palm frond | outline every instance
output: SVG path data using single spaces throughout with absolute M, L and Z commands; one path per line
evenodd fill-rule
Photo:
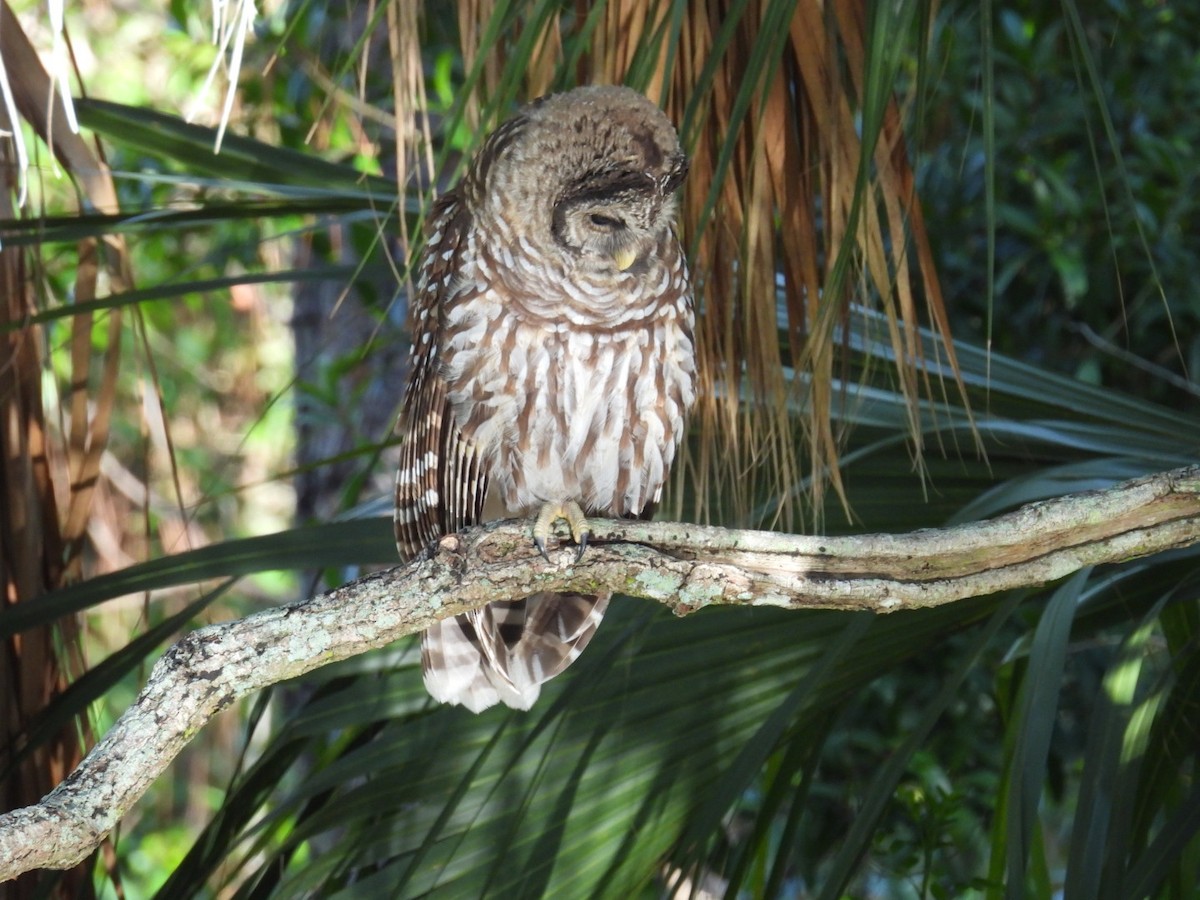
M 0 520 L 0 573 L 4 592 L 0 609 L 35 606 L 47 592 L 81 576 L 81 556 L 114 406 L 116 373 L 121 358 L 120 311 L 109 312 L 102 367 L 98 378 L 93 367 L 94 316 L 86 312 L 72 318 L 70 338 L 70 388 L 64 404 L 68 419 L 62 447 L 56 446 L 43 392 L 45 334 L 40 327 L 24 325 L 36 305 L 29 269 L 33 260 L 23 248 L 0 248 L 0 276 L 5 286 L 0 326 L 19 326 L 19 330 L 6 329 L 0 349 L 0 488 L 6 498 Z M 3 783 L 4 803 L 12 808 L 33 802 L 65 777 L 81 759 L 90 726 L 85 715 L 63 715 L 49 728 L 44 714 L 84 668 L 77 620 L 68 617 L 44 622 L 36 631 L 0 643 L 0 668 L 7 673 L 0 696 L 0 715 L 5 737 L 0 766 L 8 771 Z M 108 169 L 77 133 L 51 78 L 7 3 L 0 5 L 0 59 L 6 70 L 5 91 L 28 124 L 78 186 L 86 204 L 106 214 L 117 210 L 115 189 Z M 101 275 L 119 289 L 131 287 L 129 261 L 122 237 L 112 234 L 80 242 L 73 296 L 84 305 L 96 298 Z M 0 219 L 16 219 L 18 212 L 7 184 L 0 196 Z M 24 123 L 10 120 L 8 106 L 0 106 L 0 129 L 15 135 Z M 17 171 L 10 142 L 5 141 L 0 152 L 7 171 Z M 45 733 L 23 753 L 22 743 L 37 722 Z M 75 871 L 65 882 L 77 889 L 86 884 L 85 872 Z M 38 881 L 34 875 L 22 879 L 19 891 L 32 891 Z
M 699 484 L 689 518 L 746 523 L 762 495 L 788 498 L 774 510 L 778 522 L 794 525 L 802 496 L 789 488 L 804 481 L 819 520 L 827 482 L 846 503 L 838 459 L 844 439 L 832 425 L 838 326 L 852 303 L 876 303 L 888 321 L 896 379 L 910 403 L 910 436 L 917 461 L 924 451 L 916 420 L 919 401 L 947 390 L 933 382 L 957 370 L 948 322 L 904 144 L 900 108 L 891 95 L 904 47 L 920 53 L 911 4 L 895 14 L 853 3 L 836 4 L 830 13 L 818 4 L 766 0 L 738 3 L 728 9 L 627 0 L 595 7 L 580 3 L 567 16 L 551 1 L 512 6 L 478 1 L 459 5 L 465 76 L 457 112 L 479 137 L 505 115 L 514 101 L 582 81 L 632 84 L 663 104 L 679 124 L 692 161 L 682 214 L 698 291 L 702 400 L 696 419 L 700 436 L 678 467 L 678 482 Z M 915 331 L 922 312 L 920 299 L 939 336 L 937 351 L 950 365 L 935 376 L 927 369 Z M 794 417 L 787 403 L 792 387 L 782 373 L 789 367 L 813 377 L 803 418 Z M 782 343 L 776 331 L 776 271 L 781 272 L 786 327 Z

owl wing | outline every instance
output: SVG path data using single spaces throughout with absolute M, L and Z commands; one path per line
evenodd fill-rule
M 448 404 L 446 385 L 439 373 L 440 323 L 445 304 L 461 266 L 471 216 L 457 191 L 444 195 L 433 207 L 415 298 L 409 315 L 413 343 L 411 367 L 400 419 L 401 450 L 396 482 L 394 520 L 396 541 L 402 560 L 410 560 L 435 541 L 480 521 L 488 481 L 475 446 L 463 438 Z
M 411 560 L 438 539 L 480 521 L 488 480 L 475 447 L 462 436 L 448 403 L 447 388 L 439 372 L 439 351 L 442 314 L 462 265 L 470 217 L 459 192 L 450 192 L 440 199 L 431 213 L 427 240 L 410 318 L 413 345 L 411 366 L 400 418 L 401 450 L 396 482 L 394 522 L 397 546 L 402 560 Z M 422 635 L 421 648 L 425 683 L 431 695 L 440 702 L 462 702 L 477 712 L 501 701 L 487 675 L 487 653 L 482 644 L 494 630 L 486 610 L 475 611 L 437 622 Z
M 480 521 L 489 483 L 476 448 L 462 436 L 448 403 L 446 386 L 439 373 L 439 353 L 442 316 L 463 264 L 471 218 L 460 188 L 441 197 L 432 211 L 418 285 L 410 316 L 413 344 L 412 363 L 399 425 L 402 433 L 401 455 L 396 483 L 395 534 L 401 559 L 410 560 L 439 538 Z M 477 712 L 501 702 L 501 693 L 511 701 L 521 695 L 489 670 L 506 655 L 501 635 L 511 633 L 504 620 L 518 617 L 519 612 L 505 609 L 484 608 L 435 623 L 422 636 L 421 646 L 424 680 L 429 693 L 439 702 L 460 703 Z M 484 184 L 490 167 L 524 125 L 525 117 L 516 117 L 493 133 L 476 159 L 466 182 Z M 537 694 L 536 687 L 525 709 Z
M 438 374 L 441 321 L 457 277 L 463 266 L 471 215 L 463 195 L 470 185 L 485 185 L 492 165 L 528 123 L 528 114 L 514 116 L 491 133 L 478 154 L 463 184 L 442 196 L 432 208 L 410 321 L 413 345 L 411 368 L 400 420 L 402 446 L 396 484 L 395 535 L 401 558 L 409 561 L 438 538 L 479 522 L 489 483 L 476 447 L 462 437 L 448 404 L 446 385 Z

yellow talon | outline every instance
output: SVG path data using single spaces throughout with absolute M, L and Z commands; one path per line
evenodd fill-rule
M 550 536 L 554 524 L 561 518 L 567 522 L 572 536 L 578 545 L 578 549 L 575 561 L 578 562 L 582 557 L 587 546 L 591 532 L 586 517 L 577 502 L 570 500 L 558 503 L 548 502 L 542 506 L 534 526 L 533 533 L 534 544 L 544 558 L 549 559 L 546 549 L 546 541 Z

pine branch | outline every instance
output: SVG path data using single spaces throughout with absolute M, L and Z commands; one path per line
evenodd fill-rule
M 1107 490 L 1077 494 L 1034 504 L 988 522 L 911 533 L 830 538 L 729 530 L 674 523 L 592 521 L 595 536 L 582 563 L 574 564 L 574 548 L 563 548 L 549 564 L 533 551 L 526 522 L 500 521 L 444 540 L 426 559 L 362 578 L 327 594 L 192 632 L 170 648 L 154 667 L 145 689 L 77 769 L 37 805 L 0 815 L 0 882 L 35 868 L 68 868 L 83 860 L 115 826 L 193 736 L 219 712 L 251 692 L 422 631 L 435 621 L 499 599 L 510 599 L 542 591 L 612 592 L 661 601 L 681 616 L 712 604 L 768 605 L 796 609 L 853 609 L 883 613 L 938 605 L 1008 589 L 1045 584 L 1092 564 L 1113 563 L 1200 543 L 1200 465 L 1130 481 Z

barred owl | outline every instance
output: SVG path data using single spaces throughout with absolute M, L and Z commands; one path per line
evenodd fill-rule
M 436 539 L 476 523 L 506 516 L 537 515 L 532 538 L 542 553 L 555 521 L 565 519 L 582 556 L 589 534 L 586 516 L 649 517 L 660 497 L 695 394 L 693 311 L 685 259 L 674 230 L 675 196 L 688 168 L 674 129 L 661 110 L 630 88 L 596 86 L 542 98 L 528 105 L 490 134 L 460 185 L 433 207 L 410 316 L 414 355 L 401 415 L 401 460 L 396 483 L 395 529 L 401 557 L 408 560 Z M 544 593 L 494 604 L 433 626 L 421 638 L 425 685 L 435 699 L 480 711 L 498 702 L 528 710 L 544 683 L 576 659 L 595 632 L 610 597 Z

